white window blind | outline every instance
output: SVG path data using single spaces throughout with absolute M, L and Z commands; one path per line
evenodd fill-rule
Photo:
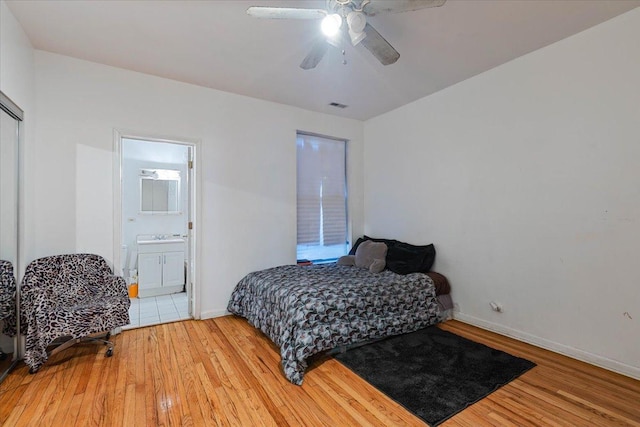
M 297 251 L 298 259 L 307 259 L 315 261 L 336 259 L 345 254 L 347 250 L 347 207 L 346 172 L 346 141 L 301 133 L 297 134 Z

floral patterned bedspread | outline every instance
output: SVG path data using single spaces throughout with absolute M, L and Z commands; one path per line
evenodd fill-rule
M 284 374 L 293 384 L 302 384 L 308 358 L 314 354 L 340 346 L 414 331 L 439 322 L 439 312 L 433 281 L 425 274 L 419 273 L 399 275 L 388 270 L 375 274 L 361 268 L 331 264 L 307 266 L 281 266 L 251 273 L 240 281 L 233 292 L 228 305 L 228 311 L 248 319 L 251 324 L 265 333 L 280 349 Z

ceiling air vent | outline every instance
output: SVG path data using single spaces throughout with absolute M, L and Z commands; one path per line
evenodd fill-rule
M 347 106 L 347 105 L 335 102 L 333 102 L 329 103 L 330 106 L 343 109 L 348 107 Z

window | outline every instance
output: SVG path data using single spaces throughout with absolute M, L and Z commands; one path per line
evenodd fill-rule
M 347 253 L 348 249 L 347 234 L 347 200 L 346 177 L 346 141 L 302 133 L 297 133 L 297 258 L 310 260 L 315 262 L 332 261 Z

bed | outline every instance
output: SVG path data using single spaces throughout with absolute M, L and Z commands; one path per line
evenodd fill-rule
M 298 385 L 302 384 L 309 357 L 320 352 L 365 341 L 411 332 L 437 323 L 443 319 L 443 307 L 436 297 L 436 287 L 431 277 L 423 272 L 400 274 L 388 269 L 378 272 L 335 263 L 308 266 L 286 265 L 250 273 L 239 282 L 233 292 L 228 305 L 228 311 L 245 318 L 254 326 L 266 334 L 280 349 L 284 374 L 289 381 Z

